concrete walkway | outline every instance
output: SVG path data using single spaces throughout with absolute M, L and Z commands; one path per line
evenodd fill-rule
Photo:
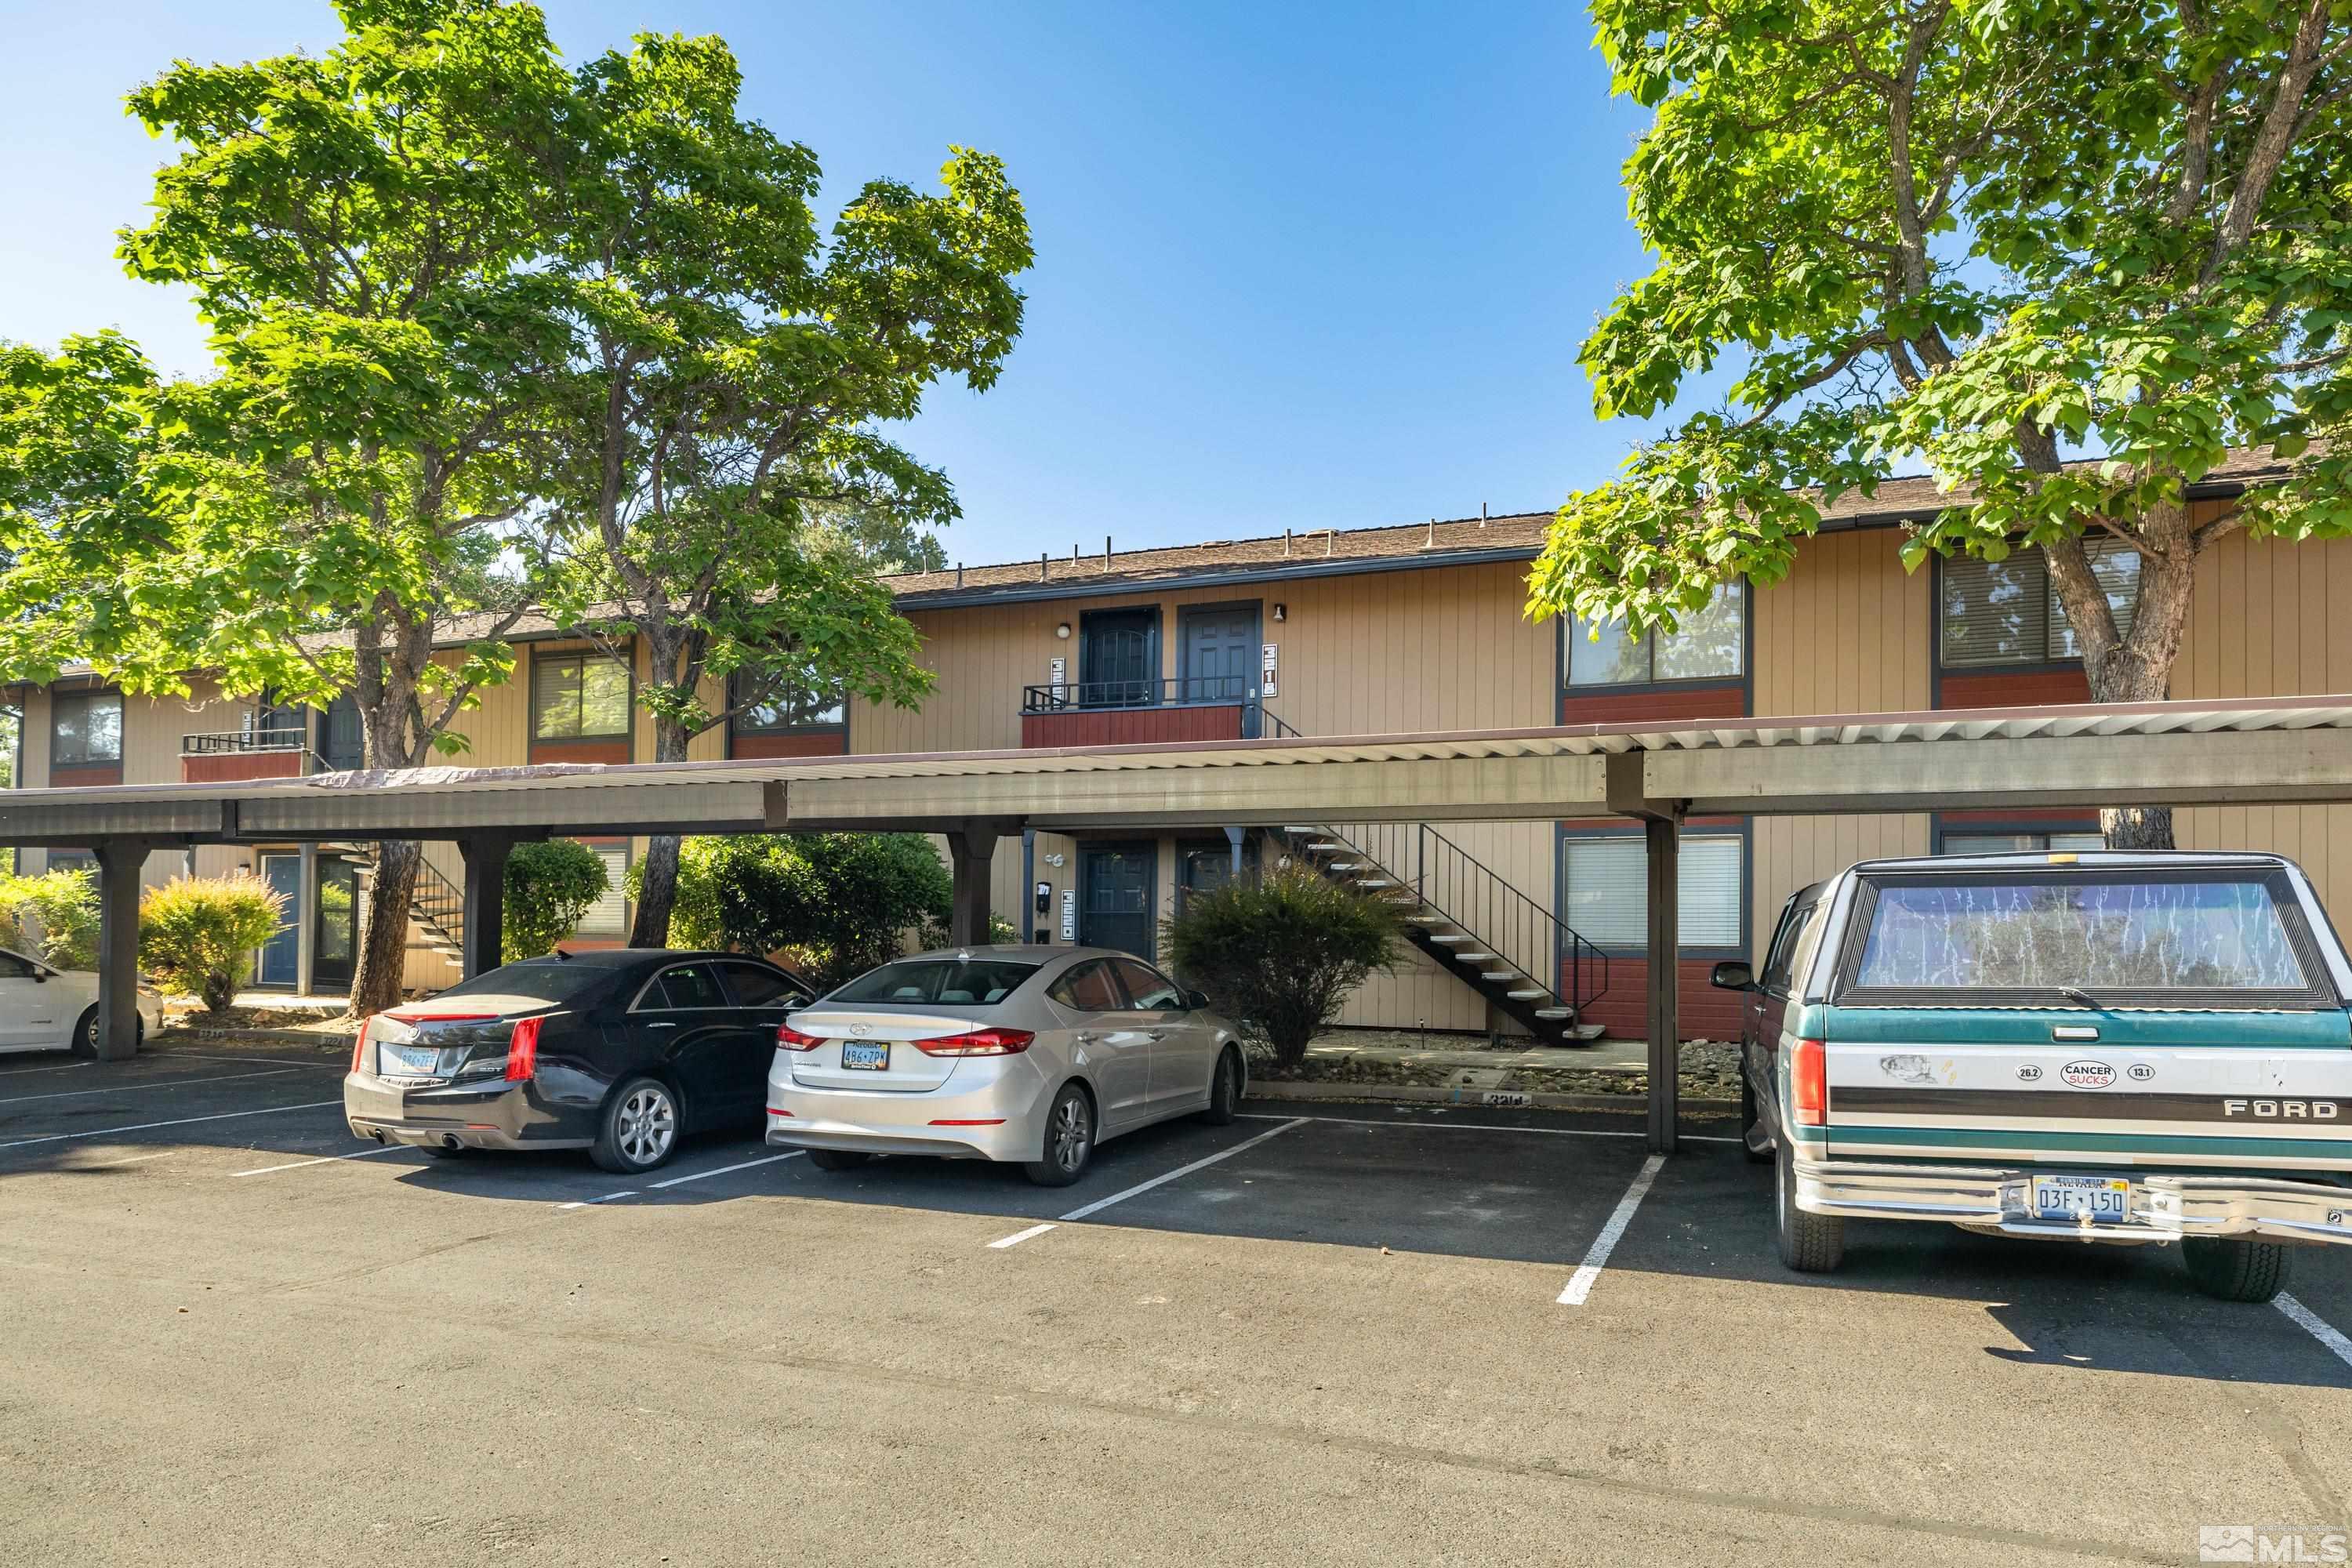
M 1603 1038 L 1581 1048 L 1549 1047 L 1496 1049 L 1447 1047 L 1427 1048 L 1353 1043 L 1344 1035 L 1331 1035 L 1317 1040 L 1307 1047 L 1309 1059 L 1330 1063 L 1359 1062 L 1368 1065 L 1410 1065 L 1448 1069 L 1466 1068 L 1504 1069 L 1543 1068 L 1590 1071 L 1646 1071 L 1647 1049 L 1645 1042 Z

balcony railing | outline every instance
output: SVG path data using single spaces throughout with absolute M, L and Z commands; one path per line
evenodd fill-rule
M 1024 687 L 1023 714 L 1175 706 L 1255 703 L 1258 688 L 1241 676 L 1225 677 L 1181 677 L 1034 685 Z
M 183 734 L 182 755 L 209 755 L 303 751 L 307 745 L 307 733 L 300 727 L 266 730 Z

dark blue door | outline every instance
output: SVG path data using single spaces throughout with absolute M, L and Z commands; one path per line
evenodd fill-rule
M 300 906 L 300 856 L 288 852 L 261 855 L 261 876 L 269 888 L 285 900 L 276 933 L 261 947 L 256 979 L 261 985 L 291 987 L 298 984 Z

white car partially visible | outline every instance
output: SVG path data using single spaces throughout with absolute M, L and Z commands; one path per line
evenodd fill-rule
M 66 1049 L 85 1057 L 95 1054 L 98 1039 L 99 975 L 91 970 L 59 970 L 22 953 L 0 948 L 0 1053 Z M 161 1029 L 161 994 L 142 983 L 136 999 L 140 1036 Z

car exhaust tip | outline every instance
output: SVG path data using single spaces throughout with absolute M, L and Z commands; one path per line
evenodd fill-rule
M 464 1146 L 461 1140 L 456 1134 L 446 1134 L 442 1140 L 444 1147 L 452 1150 L 458 1150 Z

